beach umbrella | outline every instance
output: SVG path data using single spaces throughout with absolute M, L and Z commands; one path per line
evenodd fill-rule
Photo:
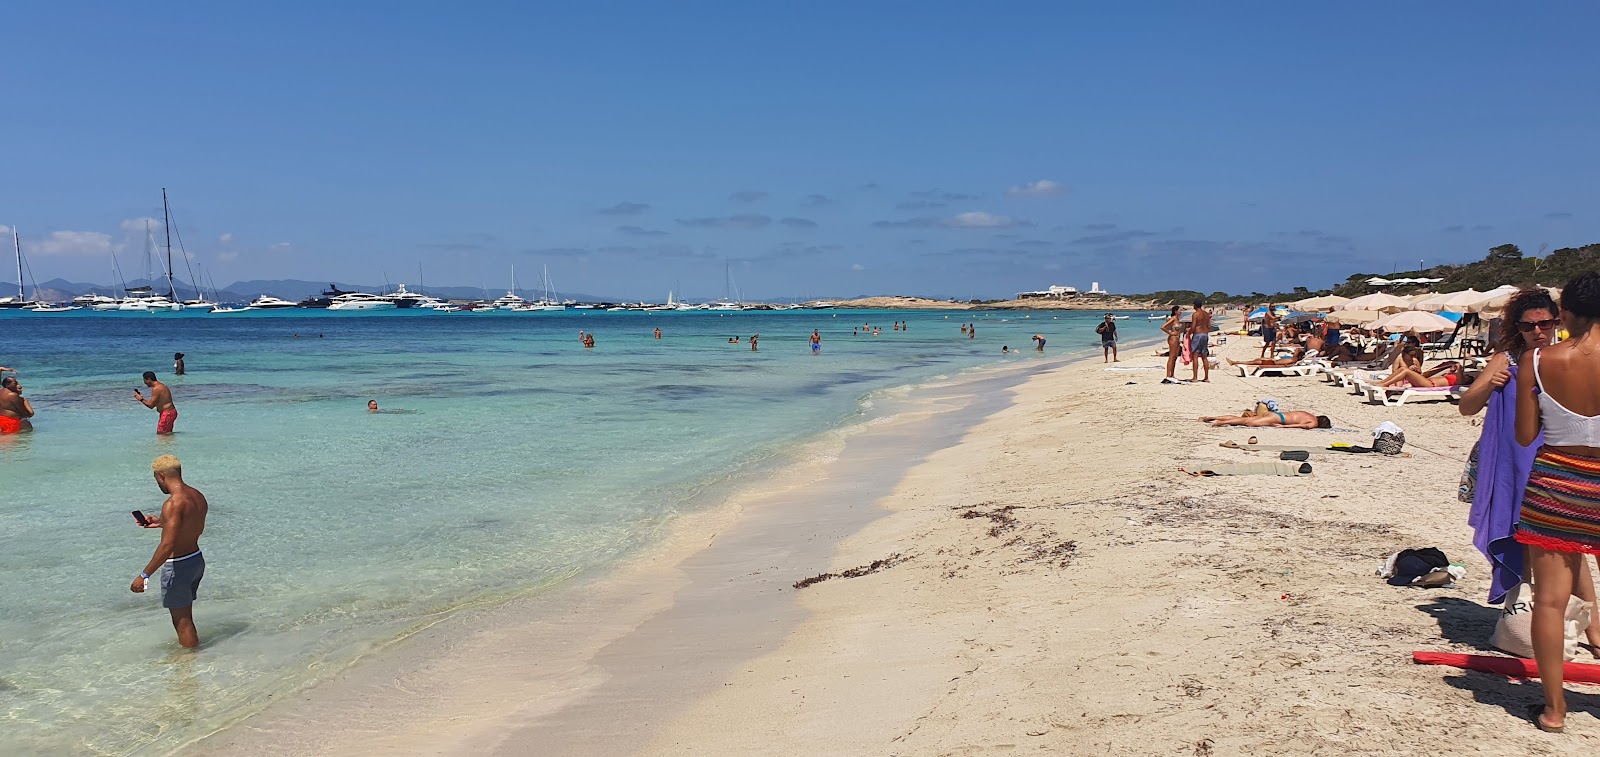
M 1443 297 L 1448 295 L 1432 292 L 1419 293 L 1421 294 L 1412 295 L 1408 297 L 1411 303 L 1412 309 L 1420 309 L 1419 306 L 1424 303 L 1433 299 Z
M 1377 321 L 1372 325 L 1391 333 L 1408 333 L 1417 334 L 1442 331 L 1455 331 L 1456 323 L 1431 312 L 1419 311 L 1404 311 Z
M 1522 289 L 1508 284 L 1485 293 L 1485 298 L 1470 307 L 1466 312 L 1475 312 L 1479 313 L 1496 312 L 1503 310 L 1511 297 Z M 1552 290 L 1552 296 L 1558 296 L 1556 290 Z
M 1385 316 L 1380 312 L 1369 310 L 1347 310 L 1333 312 L 1327 316 L 1327 321 L 1347 325 L 1363 325 L 1372 323 Z
M 1467 308 L 1491 297 L 1487 294 L 1470 288 L 1464 291 L 1434 296 L 1416 305 L 1418 309 L 1437 312 L 1442 311 L 1457 313 L 1470 312 Z
M 1246 320 L 1263 320 L 1266 312 L 1266 307 L 1258 307 L 1246 316 Z
M 1303 311 L 1328 311 L 1349 301 L 1349 298 L 1333 295 L 1322 296 L 1304 299 L 1293 303 L 1294 307 Z
M 1408 309 L 1411 305 L 1408 299 L 1384 293 L 1375 293 L 1355 298 L 1337 306 L 1335 310 L 1362 310 L 1395 311 Z
M 1317 320 L 1322 317 L 1322 313 L 1302 312 L 1293 312 L 1282 319 L 1281 322 L 1288 325 L 1296 325 Z

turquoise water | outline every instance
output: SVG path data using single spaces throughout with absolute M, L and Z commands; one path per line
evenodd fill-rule
M 1044 332 L 1050 357 L 1095 345 L 1095 314 L 970 314 L 834 311 L 729 314 L 584 312 L 477 315 L 392 312 L 373 314 L 282 311 L 236 316 L 0 313 L 0 364 L 15 367 L 38 413 L 33 434 L 0 438 L 0 516 L 7 524 L 7 549 L 0 551 L 0 753 L 162 753 L 344 666 L 368 650 L 470 603 L 503 599 L 612 562 L 659 535 L 674 513 L 706 504 L 698 494 L 824 430 L 860 420 L 870 393 L 997 361 L 1002 343 L 1026 349 L 1015 361 L 1037 360 L 1027 337 Z M 159 534 L 134 526 L 130 509 L 158 510 L 163 498 L 148 472 L 151 458 L 169 452 L 183 459 L 186 478 L 213 506 L 203 541 L 209 568 L 194 612 L 204 645 L 197 654 L 180 651 L 157 593 L 132 594 L 127 586 L 149 558 Z M 144 370 L 153 370 L 172 387 L 180 412 L 176 436 L 155 437 L 156 414 L 131 400 Z M 1155 334 L 1155 325 L 1138 314 L 1119 323 L 1124 340 Z M 171 377 L 171 354 L 185 352 L 189 376 Z M 851 327 L 866 322 L 885 326 L 880 336 L 851 336 Z M 758 353 L 726 339 L 761 332 Z M 820 327 L 825 349 L 814 357 L 805 342 Z M 578 330 L 595 332 L 597 349 L 580 348 Z M 977 339 L 957 332 L 964 320 L 978 323 Z M 368 414 L 368 398 L 397 413 Z M 886 330 L 894 319 L 910 322 L 906 333 Z

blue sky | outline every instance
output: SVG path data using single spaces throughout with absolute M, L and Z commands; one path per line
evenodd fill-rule
M 990 297 L 1056 283 L 1126 292 L 1178 288 L 1242 292 L 1329 285 L 1349 274 L 1480 258 L 1489 246 L 1510 241 L 1529 251 L 1600 241 L 1600 71 L 1591 54 L 1600 8 L 1592 3 L 1122 3 L 612 3 L 556 4 L 288 3 L 105 4 L 30 3 L 9 10 L 0 58 L 0 224 L 17 225 L 36 277 L 108 282 L 112 249 L 137 270 L 145 217 L 160 216 L 160 187 L 169 187 L 184 243 L 217 279 L 295 278 L 347 282 L 416 281 L 419 263 L 429 283 L 505 288 L 513 263 L 525 285 L 547 264 L 560 290 L 628 297 L 720 296 L 726 259 L 747 297 L 838 296 L 873 292 Z

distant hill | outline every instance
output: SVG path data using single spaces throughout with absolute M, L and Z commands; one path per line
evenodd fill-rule
M 1582 247 L 1557 249 L 1544 257 L 1527 257 L 1515 244 L 1505 244 L 1490 249 L 1485 259 L 1461 265 L 1439 265 L 1423 271 L 1398 274 L 1382 274 L 1360 273 L 1351 275 L 1346 282 L 1333 288 L 1332 293 L 1344 296 L 1356 296 L 1374 291 L 1365 281 L 1376 276 L 1387 278 L 1438 278 L 1444 280 L 1424 288 L 1441 293 L 1460 291 L 1470 288 L 1485 291 L 1504 285 L 1539 285 L 1559 287 L 1579 273 L 1600 270 L 1600 244 L 1590 244 Z

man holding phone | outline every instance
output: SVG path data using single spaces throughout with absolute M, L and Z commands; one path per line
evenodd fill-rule
M 173 433 L 178 414 L 169 388 L 157 380 L 155 372 L 147 371 L 142 374 L 144 385 L 152 390 L 150 398 L 145 398 L 139 390 L 135 390 L 134 397 L 147 407 L 154 409 L 159 413 L 157 431 L 158 436 Z
M 199 646 L 199 637 L 192 618 L 192 609 L 205 569 L 205 562 L 197 541 L 204 530 L 209 505 L 203 494 L 183 481 L 180 460 L 173 455 L 162 455 L 152 462 L 153 475 L 161 491 L 168 495 L 159 517 L 149 517 L 135 510 L 134 517 L 143 528 L 159 528 L 162 532 L 160 541 L 150 561 L 131 584 L 131 592 L 143 593 L 152 574 L 158 570 L 163 606 L 168 609 L 180 643 L 185 649 Z

